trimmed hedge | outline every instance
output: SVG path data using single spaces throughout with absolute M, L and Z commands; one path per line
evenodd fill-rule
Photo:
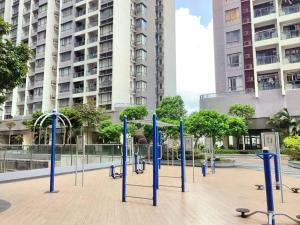
M 291 137 L 286 137 L 283 141 L 283 143 L 285 148 L 285 152 L 287 153 L 291 160 L 293 160 L 300 161 L 300 137 L 298 136 L 289 136 Z

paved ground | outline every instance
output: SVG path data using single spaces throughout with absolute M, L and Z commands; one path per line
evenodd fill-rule
M 192 168 L 188 167 L 187 172 L 187 193 L 182 193 L 177 189 L 161 187 L 158 192 L 158 207 L 153 207 L 151 201 L 136 199 L 130 199 L 125 203 L 121 203 L 121 180 L 114 180 L 108 177 L 108 169 L 86 172 L 84 187 L 74 187 L 74 174 L 56 176 L 55 188 L 60 191 L 56 194 L 45 193 L 49 186 L 49 178 L 44 178 L 0 184 L 0 225 L 120 225 L 151 225 L 155 224 L 164 225 L 253 225 L 266 223 L 266 215 L 257 215 L 247 219 L 243 219 L 237 216 L 234 208 L 245 207 L 255 210 L 265 210 L 266 206 L 265 199 L 265 192 L 254 190 L 254 184 L 263 182 L 263 172 L 240 168 L 218 169 L 216 174 L 201 178 L 200 170 L 196 171 L 195 183 L 192 182 Z M 277 212 L 284 212 L 294 217 L 300 213 L 300 194 L 295 194 L 285 190 L 285 203 L 281 205 L 279 192 L 274 191 L 274 198 Z M 152 176 L 150 165 L 145 174 L 137 175 L 128 174 L 128 183 L 152 185 Z M 151 198 L 151 188 L 128 187 L 128 195 L 135 195 Z M 159 174 L 176 176 L 180 175 L 180 167 L 171 167 L 163 166 Z M 176 179 L 161 178 L 159 184 L 179 185 L 180 181 Z M 284 218 L 278 218 L 276 225 L 292 225 L 293 223 Z M 300 180 L 292 177 L 284 176 L 285 180 L 290 183 L 294 183 L 300 186 Z

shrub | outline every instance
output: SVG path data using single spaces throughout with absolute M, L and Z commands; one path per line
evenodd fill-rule
M 290 137 L 286 137 L 283 141 L 284 147 L 285 147 L 285 151 L 289 156 L 291 160 L 300 160 L 300 137 L 298 136 L 288 136 Z

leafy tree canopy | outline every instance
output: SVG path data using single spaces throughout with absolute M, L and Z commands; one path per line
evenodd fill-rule
M 234 136 L 236 137 L 242 135 L 246 135 L 247 133 L 247 126 L 244 120 L 244 119 L 237 117 L 228 117 L 227 121 L 228 125 L 228 129 L 227 134 L 229 136 Z
M 78 110 L 75 109 L 77 108 L 70 107 L 66 107 L 61 109 L 60 108 L 59 112 L 65 115 L 70 121 L 72 125 L 72 128 L 77 129 L 79 129 L 82 125 L 82 120 L 80 118 L 80 114 Z
M 120 139 L 120 136 L 122 132 L 122 126 L 119 124 L 111 124 L 113 123 L 109 120 L 104 120 L 98 128 L 99 138 L 103 139 L 105 142 L 106 143 L 119 143 Z
M 202 110 L 204 111 L 196 112 L 193 113 L 187 118 L 186 123 L 186 129 L 188 133 L 194 135 L 194 137 L 198 139 L 202 136 L 212 137 L 218 139 L 224 136 L 227 132 L 229 127 L 227 121 L 228 117 L 213 110 Z
M 36 111 L 32 114 L 32 118 L 24 121 L 23 124 L 29 128 L 29 129 L 33 130 L 34 128 L 34 124 L 38 118 L 42 115 L 44 114 L 40 111 Z M 47 118 L 43 124 L 42 128 L 48 127 L 51 123 L 51 117 L 50 117 L 48 118 Z M 39 127 L 40 127 L 38 123 L 36 129 L 37 131 Z
M 186 113 L 184 102 L 181 97 L 182 96 L 177 96 L 173 97 L 164 97 L 159 106 L 156 110 L 156 114 L 157 114 L 159 120 L 166 118 L 166 119 L 175 120 L 179 121 L 181 118 L 185 117 Z
M 255 109 L 250 105 L 246 104 L 235 104 L 231 106 L 229 110 L 229 115 L 235 116 L 239 117 L 243 119 L 247 122 L 247 120 L 248 120 L 253 117 L 255 113 Z
M 76 107 L 77 112 L 78 110 L 80 121 L 84 126 L 91 127 L 97 127 L 101 122 L 110 118 L 108 114 L 106 113 L 104 109 L 100 108 L 96 108 L 94 105 L 90 104 L 82 104 Z
M 137 119 L 135 120 L 140 120 L 147 116 L 148 114 L 148 112 L 146 107 L 142 105 L 139 105 L 135 106 L 130 106 L 126 108 L 122 111 L 120 113 L 119 118 L 122 122 L 123 120 L 124 115 L 126 115 L 128 120 L 132 120 Z
M 0 105 L 5 101 L 5 94 L 7 90 L 11 90 L 24 81 L 25 78 L 28 71 L 27 63 L 31 56 L 31 51 L 29 47 L 25 44 L 21 43 L 17 45 L 13 44 L 10 40 L 4 39 L 3 36 L 9 34 L 11 26 L 7 23 L 0 16 L 0 81 L 1 79 L 0 86 Z

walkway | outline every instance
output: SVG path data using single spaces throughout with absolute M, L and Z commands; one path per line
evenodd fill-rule
M 49 189 L 49 178 L 44 178 L 0 184 L 0 205 L 4 211 L 2 213 L 0 208 L 0 225 L 109 225 L 151 225 L 155 224 L 164 225 L 239 225 L 246 224 L 251 225 L 262 224 L 266 222 L 266 216 L 258 215 L 248 219 L 243 219 L 237 216 L 234 208 L 245 207 L 255 210 L 265 210 L 265 192 L 254 190 L 254 184 L 264 182 L 263 173 L 259 171 L 235 168 L 231 169 L 218 169 L 215 175 L 209 175 L 204 178 L 200 176 L 200 168 L 197 169 L 195 184 L 192 183 L 192 169 L 187 167 L 187 193 L 182 193 L 177 189 L 160 188 L 158 195 L 158 207 L 153 207 L 151 201 L 135 199 L 130 199 L 125 203 L 121 203 L 121 180 L 114 180 L 108 177 L 108 169 L 91 171 L 86 173 L 84 187 L 74 187 L 74 174 L 57 176 L 55 186 L 59 192 L 55 194 L 44 193 Z M 300 194 L 294 194 L 285 190 L 286 203 L 280 204 L 279 192 L 274 192 L 276 206 L 276 210 L 288 213 L 293 217 L 300 212 L 299 204 L 300 200 Z M 151 167 L 148 166 L 146 173 L 141 175 L 133 175 L 129 172 L 128 183 L 151 185 L 152 181 Z M 151 188 L 128 187 L 128 195 L 136 195 L 146 197 L 151 197 Z M 160 172 L 163 175 L 169 175 L 178 176 L 181 168 L 164 166 Z M 178 185 L 180 180 L 174 179 L 160 178 L 160 184 Z M 300 180 L 290 177 L 284 177 L 287 182 L 300 186 Z M 288 225 L 293 224 L 282 218 L 278 218 L 277 225 Z M 5 210 L 5 206 L 10 207 Z

